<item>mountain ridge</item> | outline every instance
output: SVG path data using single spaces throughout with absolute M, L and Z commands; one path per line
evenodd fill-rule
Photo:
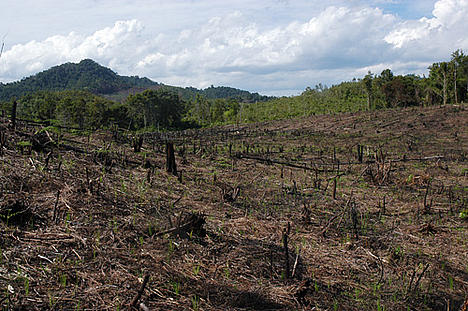
M 128 95 L 141 92 L 147 89 L 157 89 L 163 87 L 178 93 L 184 99 L 188 100 L 199 94 L 211 99 L 224 98 L 231 98 L 245 102 L 265 101 L 274 97 L 265 96 L 247 91 L 229 87 L 222 86 L 218 87 L 211 86 L 205 89 L 199 89 L 192 87 L 179 87 L 167 85 L 153 81 L 149 78 L 136 76 L 125 76 L 119 75 L 111 69 L 101 65 L 91 59 L 85 59 L 76 64 L 70 62 L 55 66 L 31 76 L 22 79 L 22 80 L 5 84 L 0 83 L 0 101 L 9 101 L 13 98 L 19 98 L 24 95 L 40 91 L 86 90 L 90 92 L 113 100 L 122 102 L 126 99 Z

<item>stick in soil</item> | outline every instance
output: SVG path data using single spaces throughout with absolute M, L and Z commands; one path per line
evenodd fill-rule
M 178 179 L 179 183 L 182 183 L 183 181 L 183 173 L 182 172 L 184 171 L 180 171 L 178 175 Z
M 271 258 L 269 258 L 270 262 L 270 278 L 273 278 L 273 246 L 271 246 L 270 251 L 269 257 Z
M 432 204 L 432 198 L 431 200 L 431 204 L 427 204 L 427 199 L 429 192 L 430 188 L 430 184 L 428 184 L 426 188 L 424 199 L 424 213 L 430 214 L 428 213 L 430 213 L 430 209 Z
M 411 292 L 415 290 L 418 286 L 422 278 L 422 277 L 428 268 L 429 268 L 430 264 L 427 264 L 424 268 L 420 275 L 419 275 L 417 280 L 413 288 L 412 289 L 412 284 L 415 276 L 416 274 L 416 267 L 413 271 L 407 291 L 407 295 L 411 294 Z
M 57 191 L 55 206 L 54 204 L 53 217 L 53 222 L 56 223 L 57 223 L 58 209 L 57 210 L 60 193 L 60 190 Z
M 294 278 L 296 270 L 299 257 L 300 251 L 300 247 L 297 252 L 295 262 L 293 266 L 292 274 L 292 278 Z
M 338 179 L 334 178 L 333 183 L 333 199 L 336 200 L 336 192 L 337 184 L 337 180 Z
M 429 268 L 430 264 L 427 264 L 419 276 L 417 280 L 413 289 L 413 290 L 417 288 L 418 287 L 422 277 L 428 268 Z
M 357 154 L 358 162 L 361 163 L 363 162 L 363 156 L 364 146 L 358 145 L 357 146 Z
M 358 217 L 356 207 L 354 203 L 354 201 L 351 206 L 351 216 L 353 224 L 354 233 L 355 233 L 356 240 L 359 240 L 358 223 Z
M 385 214 L 386 212 L 386 196 L 384 196 L 383 199 L 382 214 Z

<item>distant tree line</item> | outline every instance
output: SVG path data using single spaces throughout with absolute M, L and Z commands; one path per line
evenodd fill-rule
M 109 127 L 117 125 L 122 128 L 137 130 L 147 127 L 166 129 L 171 128 L 177 128 L 182 126 L 181 119 L 185 104 L 176 94 L 162 90 L 149 90 L 139 94 L 129 96 L 125 103 L 114 102 L 86 91 L 78 90 L 70 90 L 68 91 L 42 91 L 26 95 L 17 100 L 18 104 L 17 110 L 19 118 L 84 129 L 92 129 Z M 2 110 L 10 111 L 11 102 L 2 104 Z
M 83 128 L 98 128 L 116 126 L 132 130 L 151 129 L 156 130 L 173 129 L 197 126 L 207 126 L 215 124 L 231 123 L 237 120 L 240 105 L 236 100 L 218 99 L 213 100 L 197 94 L 191 101 L 184 101 L 179 95 L 172 91 L 163 89 L 149 90 L 128 96 L 125 102 L 115 102 L 87 91 L 77 90 L 55 91 L 41 91 L 25 95 L 18 99 L 18 117 L 22 119 L 46 122 L 72 127 Z M 4 102 L 1 107 L 4 111 L 10 111 L 12 102 Z
M 368 73 L 365 77 L 329 87 L 319 84 L 312 88 L 308 87 L 300 96 L 272 98 L 266 101 L 252 101 L 253 98 L 264 100 L 259 94 L 246 92 L 244 99 L 234 97 L 244 93 L 236 89 L 220 87 L 212 87 L 193 93 L 194 90 L 165 86 L 129 95 L 123 102 L 116 102 L 93 93 L 89 90 L 41 91 L 28 93 L 18 99 L 18 113 L 20 118 L 54 122 L 64 125 L 82 128 L 95 128 L 118 125 L 120 127 L 134 130 L 149 129 L 171 129 L 231 123 L 263 121 L 298 117 L 310 115 L 414 106 L 453 104 L 468 101 L 468 58 L 461 49 L 451 54 L 451 61 L 435 63 L 429 67 L 429 77 L 421 77 L 414 75 L 394 75 L 390 69 L 385 69 L 379 74 Z M 12 101 L 4 101 L 1 108 L 8 111 Z M 83 61 L 85 66 L 101 70 L 96 64 Z M 231 92 L 232 98 L 209 98 L 219 96 L 228 96 Z M 56 75 L 57 86 L 60 82 L 60 75 Z M 110 70 L 109 75 L 115 77 L 115 73 Z M 135 78 L 135 84 L 142 81 Z
M 459 50 L 451 54 L 451 60 L 447 62 L 441 62 L 435 63 L 429 67 L 429 76 L 423 78 L 414 75 L 398 76 L 394 76 L 390 69 L 386 69 L 379 75 L 368 74 L 363 80 L 369 101 L 370 108 L 399 107 L 404 107 L 417 105 L 452 104 L 456 104 L 466 101 L 468 96 L 468 56 L 464 55 L 463 51 Z
M 457 104 L 461 102 L 467 102 L 468 96 L 468 56 L 460 49 L 451 54 L 450 61 L 434 63 L 429 68 L 429 77 L 420 77 L 412 74 L 406 75 L 394 75 L 390 69 L 383 70 L 380 74 L 368 73 L 365 77 L 329 87 L 319 84 L 313 88 L 308 87 L 300 96 L 284 97 L 261 103 L 243 105 L 241 109 L 242 114 L 241 121 L 246 122 L 261 121 L 290 118 L 319 114 L 346 112 L 400 107 Z

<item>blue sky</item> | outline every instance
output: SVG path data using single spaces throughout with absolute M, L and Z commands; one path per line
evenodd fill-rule
M 321 83 L 330 85 L 365 75 L 369 70 L 377 74 L 388 67 L 398 74 L 415 73 L 424 75 L 432 62 L 448 59 L 455 49 L 468 49 L 468 24 L 465 20 L 468 15 L 468 0 L 262 0 L 215 1 L 211 0 L 81 0 L 3 0 L 0 15 L 0 39 L 4 38 L 5 48 L 0 61 L 0 82 L 14 81 L 65 62 L 77 62 L 85 58 L 91 58 L 123 75 L 146 76 L 158 82 L 182 86 L 206 87 L 210 85 L 226 85 L 273 95 L 287 95 L 298 94 L 308 87 Z

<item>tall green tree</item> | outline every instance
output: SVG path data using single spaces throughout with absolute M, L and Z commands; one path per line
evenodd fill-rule
M 416 88 L 417 90 L 414 77 L 410 76 L 396 76 L 390 81 L 382 85 L 382 91 L 384 94 L 388 107 L 406 107 L 416 105 L 418 105 L 418 98 Z
M 155 127 L 171 128 L 179 125 L 182 116 L 184 112 L 184 104 L 177 94 L 164 90 L 146 90 L 144 92 L 129 96 L 126 103 L 129 115 L 133 122 L 133 127 L 136 129 L 148 127 L 150 126 Z
M 365 89 L 367 93 L 367 109 L 370 111 L 372 107 L 373 91 L 373 86 L 372 88 L 373 82 L 373 74 L 369 71 L 367 75 L 364 77 L 363 82 Z
M 450 75 L 452 68 L 452 64 L 445 62 L 435 63 L 429 67 L 430 72 L 429 77 L 432 83 L 433 89 L 442 99 L 443 106 L 447 104 L 449 100 L 448 96 L 449 96 L 448 92 L 449 84 L 452 80 L 449 80 Z
M 464 101 L 467 97 L 468 87 L 468 56 L 464 54 L 463 50 L 458 50 L 453 52 L 451 56 L 452 57 L 450 63 L 452 64 L 453 72 L 452 79 L 453 77 L 453 88 L 454 100 L 456 104 L 460 101 Z

